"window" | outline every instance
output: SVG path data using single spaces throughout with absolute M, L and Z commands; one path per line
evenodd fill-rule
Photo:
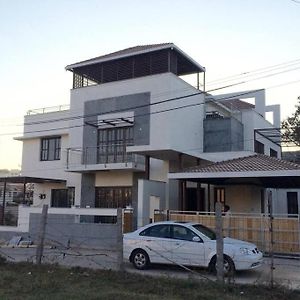
M 272 157 L 276 157 L 277 159 L 278 155 L 277 151 L 273 150 L 275 149 L 270 148 L 270 156 Z
M 206 236 L 210 239 L 212 240 L 216 240 L 216 233 L 214 231 L 207 227 L 203 225 L 199 224 L 197 224 L 193 225 L 194 228 Z
M 264 144 L 256 140 L 255 139 L 254 150 L 256 153 L 264 154 Z
M 146 229 L 140 233 L 140 236 L 145 236 L 163 238 L 170 238 L 170 226 L 168 225 L 156 225 Z
M 51 192 L 51 207 L 57 207 L 66 208 L 70 207 L 75 204 L 74 203 L 75 193 L 75 189 L 74 187 L 70 187 L 66 189 L 52 189 Z
M 197 236 L 196 234 L 187 228 L 182 226 L 176 225 L 171 227 L 173 227 L 173 238 L 176 239 L 189 241 L 193 241 L 193 237 Z
M 299 214 L 298 205 L 298 196 L 297 192 L 287 192 L 287 206 L 288 214 Z
M 103 129 L 98 130 L 98 163 L 109 163 L 126 162 L 130 159 L 131 155 L 126 153 L 126 146 L 133 145 L 133 129 L 132 125 L 127 127 L 122 127 Z
M 41 151 L 40 160 L 43 161 L 47 161 L 60 160 L 61 144 L 61 137 L 53 137 L 49 138 L 42 138 L 41 141 Z
M 130 187 L 96 187 L 95 203 L 95 207 L 98 208 L 116 208 L 120 207 L 125 208 L 126 206 L 130 206 L 132 203 L 132 188 Z

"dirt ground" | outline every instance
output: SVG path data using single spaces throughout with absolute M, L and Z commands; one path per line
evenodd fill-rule
M 77 266 L 95 269 L 108 269 L 117 270 L 119 266 L 117 258 L 118 256 L 116 251 L 95 249 L 69 249 L 65 250 L 45 248 L 43 260 L 44 263 L 55 263 L 69 267 Z M 283 285 L 293 289 L 300 289 L 300 258 L 274 258 L 274 268 L 273 273 L 274 283 L 278 285 Z M 207 278 L 214 280 L 215 276 L 211 275 L 204 269 L 194 268 L 190 271 L 184 270 L 178 266 L 162 265 L 155 265 L 147 270 L 141 271 L 134 269 L 130 263 L 125 262 L 124 266 L 126 271 L 132 273 L 136 273 L 154 276 L 159 276 L 179 278 L 188 278 L 192 277 Z M 271 263 L 270 258 L 265 257 L 262 267 L 253 270 L 236 272 L 235 277 L 230 280 L 236 283 L 247 284 L 269 284 L 271 279 Z M 0 247 L 0 254 L 10 261 L 15 262 L 19 262 L 23 261 L 34 262 L 35 260 L 36 248 L 22 248 Z

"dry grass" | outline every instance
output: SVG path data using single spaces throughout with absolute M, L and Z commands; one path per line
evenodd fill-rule
M 168 299 L 183 299 L 187 300 L 198 299 L 247 299 L 251 300 L 260 299 L 278 299 L 282 300 L 287 299 L 300 299 L 300 292 L 293 291 L 278 287 L 272 290 L 263 286 L 223 286 L 212 282 L 200 281 L 145 277 L 134 274 L 122 273 L 111 271 L 96 271 L 78 268 L 67 269 L 53 265 L 45 265 L 39 266 L 24 263 L 20 264 L 0 264 L 0 299 L 41 299 L 45 300 L 49 299 L 53 300 L 58 299 L 100 299 L 113 300 L 120 299 L 124 300 L 143 299 L 157 299 L 161 300 Z

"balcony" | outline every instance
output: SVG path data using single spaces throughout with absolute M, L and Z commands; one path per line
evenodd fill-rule
M 126 144 L 120 144 L 118 145 L 103 145 L 96 147 L 74 148 L 67 148 L 66 165 L 66 171 L 75 172 L 88 172 L 92 171 L 115 170 L 124 170 L 141 171 L 145 171 L 145 160 L 144 156 L 130 153 L 126 153 Z

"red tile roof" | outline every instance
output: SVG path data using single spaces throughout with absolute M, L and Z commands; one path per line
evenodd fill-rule
M 236 172 L 259 171 L 268 171 L 291 170 L 300 170 L 300 165 L 290 162 L 276 158 L 260 154 L 254 154 L 256 155 L 246 157 L 229 160 L 215 163 L 209 165 L 205 167 L 200 167 L 200 166 L 189 168 L 182 171 L 185 172 L 196 172 L 200 173 L 221 172 Z

